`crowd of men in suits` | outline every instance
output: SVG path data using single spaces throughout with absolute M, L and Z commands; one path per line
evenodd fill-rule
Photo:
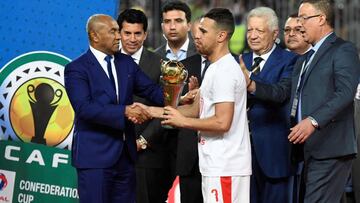
M 65 88 L 75 112 L 75 126 L 72 150 L 73 165 L 77 168 L 80 202 L 119 202 L 158 203 L 166 201 L 168 192 L 176 176 L 179 180 L 181 202 L 188 203 L 213 202 L 208 196 L 212 195 L 220 202 L 240 202 L 236 195 L 224 189 L 208 194 L 203 187 L 209 185 L 207 174 L 199 169 L 199 158 L 204 159 L 201 146 L 201 127 L 166 129 L 161 127 L 161 119 L 151 119 L 154 115 L 149 106 L 164 106 L 163 93 L 159 84 L 161 59 L 182 61 L 189 73 L 190 83 L 184 88 L 180 106 L 198 102 L 196 94 L 201 95 L 203 80 L 207 78 L 206 72 L 217 65 L 219 60 L 211 61 L 217 46 L 223 46 L 232 34 L 227 21 L 215 20 L 224 15 L 226 20 L 228 9 L 214 9 L 191 25 L 191 10 L 185 2 L 169 0 L 162 7 L 161 26 L 167 42 L 152 52 L 143 46 L 147 36 L 148 19 L 142 10 L 126 9 L 120 13 L 116 21 L 107 15 L 99 14 L 89 17 L 87 28 L 90 48 L 86 53 L 67 65 L 65 71 Z M 302 0 L 298 13 L 289 16 L 283 30 L 286 49 L 275 43 L 281 31 L 276 13 L 269 7 L 259 7 L 250 11 L 247 17 L 247 43 L 252 51 L 225 59 L 238 62 L 243 74 L 234 80 L 245 81 L 241 86 L 247 96 L 247 116 L 250 135 L 245 134 L 251 139 L 251 162 L 243 162 L 251 167 L 252 173 L 249 183 L 239 186 L 237 181 L 243 183 L 246 179 L 233 180 L 232 188 L 249 187 L 249 202 L 257 203 L 280 202 L 339 202 L 352 170 L 354 191 L 359 189 L 356 170 L 357 138 L 359 131 L 359 92 L 360 64 L 357 50 L 352 44 L 336 36 L 334 32 L 334 14 L 330 0 Z M 204 51 L 204 41 L 210 28 L 219 31 L 213 46 Z M 171 120 L 180 117 L 159 116 Z M 224 75 L 223 80 L 234 79 Z M 232 143 L 235 149 L 239 143 Z M 173 109 L 165 108 L 173 114 Z M 233 174 L 234 178 L 243 175 Z M 210 83 L 206 80 L 207 90 Z

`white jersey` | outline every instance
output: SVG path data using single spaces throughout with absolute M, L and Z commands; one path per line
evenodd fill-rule
M 251 175 L 251 151 L 246 106 L 247 93 L 246 88 L 246 82 L 240 67 L 231 54 L 227 54 L 215 62 L 210 65 L 206 73 L 200 89 L 200 118 L 207 118 L 215 115 L 215 104 L 223 102 L 234 102 L 234 111 L 232 123 L 229 131 L 225 133 L 215 135 L 213 132 L 199 131 L 200 138 L 198 146 L 199 156 L 199 163 L 200 171 L 203 176 L 240 176 Z

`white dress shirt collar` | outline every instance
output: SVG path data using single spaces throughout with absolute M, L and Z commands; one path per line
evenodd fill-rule
M 133 54 L 131 56 L 138 65 L 139 65 L 139 64 L 141 57 L 142 52 L 144 47 L 142 46 L 141 45 L 140 49 Z M 121 49 L 121 53 L 128 55 L 130 54 L 126 53 L 123 49 Z
M 260 63 L 260 72 L 263 69 L 264 65 L 273 51 L 274 51 L 276 47 L 276 43 L 274 43 L 274 44 L 270 51 L 262 55 L 257 55 L 254 51 L 253 54 L 253 61 L 254 63 L 254 59 L 257 57 L 261 57 L 263 59 Z

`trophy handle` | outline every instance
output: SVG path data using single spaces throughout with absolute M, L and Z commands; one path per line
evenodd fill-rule
M 50 104 L 50 105 L 54 105 L 58 103 L 61 99 L 63 94 L 63 91 L 59 89 L 58 88 L 55 92 L 55 96 L 59 98 L 58 99 Z
M 29 98 L 31 102 L 36 103 L 36 100 L 31 96 L 31 92 L 32 94 L 35 90 L 35 89 L 34 85 L 30 84 L 31 85 L 28 85 L 27 89 L 27 93 Z

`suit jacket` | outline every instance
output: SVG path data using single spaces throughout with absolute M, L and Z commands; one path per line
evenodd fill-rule
M 65 69 L 65 87 L 75 113 L 75 122 L 74 135 L 72 147 L 72 163 L 77 168 L 106 168 L 114 165 L 118 160 L 122 152 L 124 145 L 126 144 L 131 157 L 135 162 L 136 156 L 136 148 L 134 132 L 134 126 L 125 116 L 125 106 L 133 103 L 133 93 L 146 98 L 161 106 L 163 103 L 161 88 L 149 79 L 139 68 L 130 56 L 119 53 L 114 54 L 114 61 L 117 73 L 117 77 L 119 89 L 118 94 L 119 100 L 117 101 L 116 93 L 108 77 L 90 50 L 67 65 Z M 124 134 L 126 139 L 122 140 Z
M 287 137 L 289 133 L 289 126 L 288 117 L 289 113 L 288 106 L 289 100 L 285 99 L 282 103 L 274 102 L 262 99 L 257 97 L 257 93 L 254 95 L 248 94 L 248 100 L 252 100 L 252 106 L 248 112 L 249 123 L 251 134 L 253 150 L 259 165 L 267 177 L 277 178 L 290 176 L 295 172 L 291 163 L 290 154 L 290 144 L 288 141 Z M 252 80 L 266 84 L 275 84 L 291 76 L 293 65 L 296 59 L 296 55 L 283 49 L 278 46 L 276 47 L 269 57 L 260 73 L 256 75 L 251 76 Z M 243 54 L 243 59 L 246 67 L 251 67 L 252 61 L 252 53 Z
M 191 39 L 193 38 L 189 38 L 189 43 L 187 52 L 186 57 L 187 58 L 196 54 L 197 54 L 197 51 L 193 40 Z M 155 50 L 155 54 L 156 53 L 162 57 L 164 59 L 166 59 L 166 43 L 162 45 Z
M 302 119 L 311 116 L 319 123 L 319 129 L 314 132 L 304 143 L 304 152 L 305 158 L 311 156 L 317 159 L 333 158 L 357 153 L 356 140 L 354 129 L 354 110 L 353 101 L 360 72 L 360 63 L 356 48 L 350 43 L 339 38 L 333 33 L 325 40 L 319 49 L 315 54 L 311 63 L 305 75 L 303 86 L 301 93 L 301 113 Z M 297 61 L 293 74 L 291 101 L 293 101 L 300 72 L 304 59 Z
M 176 162 L 177 164 L 176 171 L 178 175 L 187 175 L 191 173 L 198 164 L 198 136 L 197 131 L 192 130 L 188 129 L 180 129 L 178 133 L 177 146 L 178 144 L 177 151 L 177 158 Z M 194 76 L 198 78 L 200 85 L 201 83 L 201 68 L 202 62 L 200 54 L 196 54 L 181 61 L 185 67 L 188 71 L 189 77 Z M 188 87 L 186 84 L 183 91 L 183 95 L 188 92 Z
M 148 121 L 139 125 L 135 125 L 135 131 L 137 139 L 141 134 L 151 146 L 144 150 L 141 150 L 138 154 L 137 167 L 148 168 L 162 168 L 164 160 L 163 157 L 163 153 L 165 153 L 163 149 L 164 139 L 161 133 L 152 133 L 160 127 L 158 125 L 154 125 L 152 121 Z M 149 51 L 144 46 L 139 62 L 139 66 L 146 75 L 155 83 L 159 84 L 159 81 L 161 73 L 160 68 L 160 63 L 161 57 L 153 52 Z M 150 101 L 140 97 L 134 95 L 134 101 L 142 103 L 153 106 L 155 104 Z
M 355 202 L 360 202 L 360 158 L 358 155 L 357 157 L 353 162 L 352 175 L 352 182 L 353 190 L 355 198 Z M 359 97 L 355 98 L 354 103 L 355 109 L 355 113 L 354 117 L 355 121 L 355 130 L 357 138 L 357 146 L 359 150 L 360 144 L 360 139 L 359 141 L 360 131 L 360 80 L 359 82 L 358 93 Z

